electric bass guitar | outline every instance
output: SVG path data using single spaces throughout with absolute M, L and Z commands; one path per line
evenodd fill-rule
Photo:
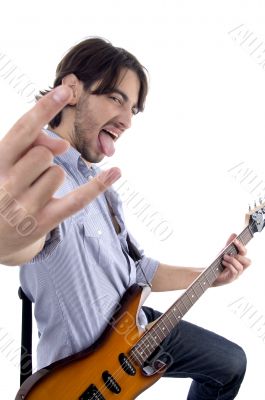
M 136 323 L 139 310 L 146 296 L 146 290 L 137 285 L 131 286 L 124 296 L 118 310 L 114 315 L 101 337 L 89 348 L 79 353 L 56 362 L 38 371 L 29 377 L 22 385 L 14 400 L 132 400 L 158 380 L 164 373 L 169 365 L 165 362 L 158 360 L 151 365 L 147 362 L 154 351 L 158 349 L 162 342 L 192 306 L 213 283 L 223 270 L 222 261 L 223 255 L 227 253 L 236 254 L 238 250 L 232 242 L 223 250 L 211 265 L 202 272 L 199 276 L 167 311 L 156 320 L 150 327 L 143 331 Z M 265 202 L 248 214 L 247 226 L 236 238 L 246 246 L 255 233 L 262 231 L 265 224 Z

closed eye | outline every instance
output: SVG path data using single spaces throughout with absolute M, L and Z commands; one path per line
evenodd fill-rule
M 122 100 L 119 98 L 115 96 L 110 96 L 110 100 L 111 99 L 115 102 L 119 103 L 121 105 L 122 104 Z
M 120 105 L 122 105 L 124 101 L 125 100 L 120 98 L 120 97 L 112 95 L 113 96 L 109 96 L 109 98 Z M 137 106 L 133 106 L 131 111 L 133 116 L 134 116 L 139 113 L 139 110 Z

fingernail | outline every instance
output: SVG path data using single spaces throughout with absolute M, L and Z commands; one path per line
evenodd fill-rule
M 64 102 L 68 99 L 69 99 L 71 93 L 70 93 L 69 89 L 64 86 L 57 86 L 53 91 L 53 99 L 57 102 L 59 103 Z
M 107 183 L 110 182 L 114 183 L 116 181 L 121 177 L 121 173 L 120 169 L 116 168 L 109 169 L 111 170 L 106 171 L 105 179 L 103 180 Z
M 103 172 L 99 175 L 97 177 L 100 181 L 104 186 L 109 186 L 111 185 L 118 180 L 121 176 L 121 171 L 117 168 L 115 167 Z

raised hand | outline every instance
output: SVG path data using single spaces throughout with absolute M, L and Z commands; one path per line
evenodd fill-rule
M 80 210 L 97 196 L 105 190 L 120 177 L 120 171 L 117 167 L 103 172 L 95 178 L 62 198 L 58 199 L 52 196 L 63 182 L 65 174 L 62 168 L 52 164 L 54 155 L 62 153 L 69 148 L 69 143 L 64 140 L 49 137 L 42 131 L 42 127 L 48 123 L 68 102 L 71 97 L 71 90 L 66 87 L 58 87 L 37 102 L 35 106 L 20 118 L 9 131 L 0 143 L 0 263 L 8 265 L 16 265 L 20 262 L 28 261 L 39 252 L 44 243 L 45 235 L 66 218 Z

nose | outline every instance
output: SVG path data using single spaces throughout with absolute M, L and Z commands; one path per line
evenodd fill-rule
M 124 108 L 121 113 L 119 117 L 119 122 L 121 126 L 125 129 L 129 129 L 131 127 L 132 119 L 132 113 L 131 109 L 125 108 Z

